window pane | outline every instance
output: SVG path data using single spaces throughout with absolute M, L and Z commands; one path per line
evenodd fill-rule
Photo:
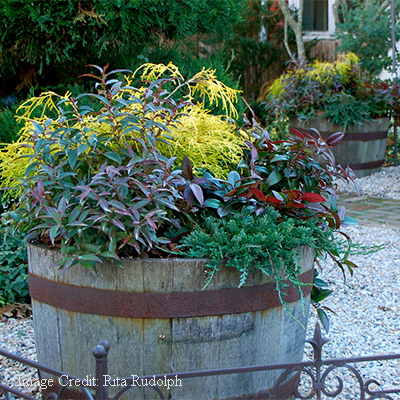
M 303 19 L 303 31 L 328 31 L 328 0 L 304 0 Z

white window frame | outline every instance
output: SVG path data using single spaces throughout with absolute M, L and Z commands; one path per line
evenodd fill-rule
M 335 21 L 334 17 L 333 8 L 335 0 L 328 0 L 328 31 L 313 31 L 305 32 L 303 36 L 303 40 L 312 40 L 317 38 L 320 39 L 332 39 L 333 35 L 335 32 Z M 293 6 L 299 10 L 299 0 L 288 0 L 289 6 Z

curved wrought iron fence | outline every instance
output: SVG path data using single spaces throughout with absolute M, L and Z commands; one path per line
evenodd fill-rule
M 6 351 L 0 348 L 0 356 L 34 368 L 38 371 L 38 381 L 44 372 L 58 378 L 54 385 L 46 385 L 54 388 L 44 393 L 45 400 L 53 400 L 69 398 L 71 394 L 71 389 L 78 391 L 79 397 L 75 391 L 73 397 L 91 400 L 118 400 L 129 391 L 138 386 L 146 386 L 154 391 L 155 399 L 167 400 L 160 386 L 181 386 L 184 379 L 233 374 L 253 373 L 262 371 L 283 370 L 274 387 L 262 393 L 263 399 L 281 400 L 279 391 L 282 383 L 290 377 L 296 377 L 293 393 L 295 399 L 304 399 L 343 398 L 345 385 L 344 378 L 337 373 L 341 368 L 349 372 L 345 377 L 353 376 L 353 392 L 357 391 L 358 395 L 350 400 L 387 399 L 391 400 L 400 399 L 400 388 L 380 389 L 380 383 L 372 377 L 364 378 L 354 364 L 369 362 L 400 359 L 400 354 L 370 356 L 338 359 L 322 359 L 322 347 L 330 340 L 322 336 L 320 327 L 317 323 L 314 333 L 314 337 L 307 340 L 313 347 L 313 359 L 299 363 L 242 367 L 226 369 L 198 371 L 155 375 L 122 377 L 111 378 L 108 372 L 108 355 L 111 347 L 106 340 L 100 342 L 92 351 L 96 361 L 96 370 L 93 379 L 83 379 L 24 358 Z M 0 381 L 0 398 L 11 400 L 16 397 L 32 400 L 36 398 Z M 119 388 L 116 394 L 109 398 L 108 390 L 110 386 Z M 171 398 L 168 400 L 185 400 Z

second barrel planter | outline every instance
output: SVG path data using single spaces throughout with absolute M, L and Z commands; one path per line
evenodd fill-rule
M 346 168 L 348 164 L 359 178 L 380 171 L 384 163 L 387 141 L 387 134 L 389 126 L 389 118 L 381 118 L 370 120 L 343 130 L 340 126 L 331 124 L 327 119 L 317 117 L 305 122 L 300 121 L 296 118 L 289 119 L 289 130 L 295 129 L 316 136 L 315 132 L 311 129 L 317 129 L 325 141 L 332 133 L 343 131 L 345 135 L 344 139 L 336 146 L 331 149 L 336 159 L 336 163 Z

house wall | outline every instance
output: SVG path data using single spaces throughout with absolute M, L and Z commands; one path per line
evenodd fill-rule
M 336 53 L 338 45 L 339 45 L 339 41 L 331 39 L 332 40 L 322 40 L 317 42 L 317 44 L 310 49 L 310 58 L 315 58 L 321 61 L 325 61 L 330 62 L 336 61 L 339 55 Z

